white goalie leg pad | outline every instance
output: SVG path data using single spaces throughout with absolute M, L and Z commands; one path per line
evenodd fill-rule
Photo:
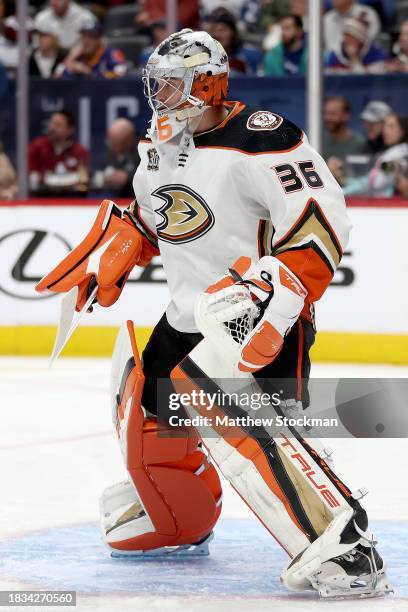
M 128 480 L 111 486 L 104 490 L 100 499 L 100 514 L 102 533 L 105 544 L 110 548 L 110 544 L 129 539 L 155 531 L 153 524 L 146 512 L 132 482 Z
M 288 428 L 264 430 L 265 437 L 260 439 L 250 435 L 247 430 L 238 428 L 237 439 L 234 440 L 234 428 L 218 427 L 213 419 L 212 426 L 196 424 L 196 428 L 212 458 L 227 479 L 285 550 L 293 557 L 309 547 L 313 532 L 316 539 L 334 519 L 341 517 L 345 526 L 353 515 L 353 509 L 339 490 L 339 485 L 329 478 L 327 473 L 302 443 L 292 435 Z M 175 389 L 184 392 L 201 386 L 203 381 L 206 388 L 215 388 L 227 393 L 232 391 L 225 387 L 231 377 L 231 363 L 226 360 L 224 351 L 214 348 L 213 343 L 205 339 L 172 371 L 172 378 Z M 208 407 L 187 406 L 190 417 L 209 416 Z M 262 393 L 251 374 L 246 374 L 245 381 L 243 375 L 238 376 L 244 387 L 250 385 L 254 392 Z M 275 407 L 271 404 L 263 413 L 277 417 Z M 248 409 L 237 405 L 238 413 L 248 413 Z M 221 415 L 225 416 L 222 407 L 218 406 Z
M 346 550 L 350 550 L 350 544 L 343 546 L 338 546 L 339 536 L 353 515 L 353 511 L 346 501 L 340 499 L 337 492 L 317 465 L 313 465 L 313 478 L 322 493 L 326 493 L 328 502 L 327 517 L 331 513 L 332 521 L 328 519 L 326 531 L 312 544 L 303 531 L 288 513 L 287 505 L 275 494 L 265 480 L 265 476 L 255 467 L 253 459 L 243 457 L 238 450 L 221 437 L 215 438 L 214 435 L 202 438 L 212 458 L 226 478 L 274 537 L 288 553 L 291 557 L 295 557 L 305 549 L 310 551 L 305 558 L 308 570 L 310 561 L 316 556 L 318 561 L 312 563 L 310 571 L 320 566 L 323 560 L 329 560 L 334 554 L 341 554 Z M 291 584 L 286 586 L 295 590 L 308 588 L 309 583 L 305 582 L 303 574 L 291 572 Z M 335 494 L 339 504 L 333 508 L 331 504 Z M 297 451 L 305 456 L 304 450 L 297 446 Z M 299 444 L 293 437 L 290 444 Z M 194 411 L 188 408 L 189 413 L 193 415 Z M 310 457 L 306 457 L 308 462 L 312 463 Z M 270 452 L 275 452 L 272 446 Z
M 224 476 L 241 497 L 290 556 L 295 555 L 309 545 L 309 541 L 305 534 L 294 522 L 289 515 L 282 500 L 270 489 L 254 465 L 252 460 L 241 455 L 239 451 L 220 436 L 216 437 L 215 433 L 210 437 L 202 438 L 204 444 L 215 462 Z M 192 417 L 196 414 L 194 410 L 187 408 Z

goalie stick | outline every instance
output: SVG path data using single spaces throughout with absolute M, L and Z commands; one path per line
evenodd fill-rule
M 89 308 L 93 302 L 96 296 L 98 289 L 98 285 L 94 288 L 86 302 L 80 311 L 76 315 L 76 305 L 78 297 L 78 287 L 76 286 L 69 291 L 64 296 L 61 302 L 59 323 L 53 349 L 50 360 L 50 367 L 52 366 L 68 342 L 74 332 L 78 326 L 83 315 Z

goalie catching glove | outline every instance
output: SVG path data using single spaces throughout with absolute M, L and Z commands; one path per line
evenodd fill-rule
M 36 287 L 36 291 L 67 292 L 77 285 L 78 297 L 75 310 L 80 311 L 85 304 L 93 289 L 97 286 L 96 300 L 101 306 L 108 307 L 116 302 L 130 273 L 135 265 L 146 266 L 154 256 L 160 252 L 146 240 L 138 230 L 129 211 L 122 212 L 112 201 L 104 200 L 101 205 L 96 219 L 92 228 L 83 241 L 68 254 L 55 268 L 40 281 Z
M 289 268 L 276 258 L 271 256 L 265 256 L 255 263 L 248 257 L 242 257 L 237 260 L 222 279 L 207 289 L 207 293 L 216 294 L 216 298 L 225 298 L 224 308 L 218 304 L 218 315 L 221 321 L 223 315 L 227 321 L 232 308 L 236 308 L 238 316 L 240 304 L 246 309 L 250 301 L 258 308 L 256 324 L 242 342 L 238 365 L 239 370 L 243 372 L 255 372 L 269 364 L 276 358 L 282 348 L 285 336 L 297 320 L 303 307 L 307 292 L 297 277 L 293 274 Z M 235 293 L 238 300 L 234 300 Z

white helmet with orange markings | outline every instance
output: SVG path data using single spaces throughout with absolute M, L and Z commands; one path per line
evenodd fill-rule
M 160 44 L 151 55 L 143 72 L 144 92 L 152 109 L 159 117 L 175 110 L 182 119 L 199 114 L 207 107 L 220 105 L 227 95 L 229 70 L 227 54 L 221 44 L 204 31 L 193 31 L 189 29 L 185 29 L 171 35 Z

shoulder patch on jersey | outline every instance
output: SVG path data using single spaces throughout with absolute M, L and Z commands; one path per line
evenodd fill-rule
M 147 170 L 150 171 L 155 171 L 159 170 L 159 165 L 160 157 L 156 149 L 155 148 L 151 148 L 147 150 L 147 155 L 148 159 Z
M 277 129 L 283 122 L 283 118 L 269 111 L 257 111 L 249 116 L 247 123 L 247 129 L 252 130 L 267 130 L 269 131 Z

